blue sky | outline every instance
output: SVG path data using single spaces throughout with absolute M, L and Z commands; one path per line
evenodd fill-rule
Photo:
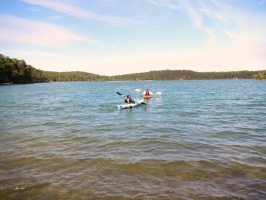
M 184 69 L 198 71 L 228 71 L 251 70 L 266 70 L 266 0 L 44 0 L 0 0 L 0 53 L 11 58 L 23 59 L 29 64 L 36 68 L 49 71 L 83 71 L 103 75 L 115 75 L 168 69 L 175 70 Z

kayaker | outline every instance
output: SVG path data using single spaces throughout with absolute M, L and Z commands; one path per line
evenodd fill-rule
M 135 101 L 131 99 L 130 95 L 127 95 L 126 100 L 125 98 L 125 103 L 135 103 Z
M 148 96 L 152 95 L 150 91 L 148 90 L 150 89 L 146 89 L 146 91 L 144 93 L 145 96 Z

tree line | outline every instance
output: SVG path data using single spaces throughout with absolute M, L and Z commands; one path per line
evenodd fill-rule
M 266 80 L 266 71 L 262 72 L 259 72 L 261 73 L 255 74 L 254 73 L 253 78 L 257 80 Z
M 164 70 L 160 71 L 153 71 L 142 73 L 140 73 L 121 75 L 111 77 L 111 80 L 118 81 L 124 81 L 129 80 L 133 81 L 144 80 L 205 80 L 226 79 L 250 79 L 254 78 L 254 74 L 261 72 L 262 71 L 244 71 L 222 72 L 197 72 L 189 70 Z
M 10 58 L 1 54 L 0 55 L 0 83 L 12 83 L 17 84 L 30 83 L 51 82 L 55 82 L 78 81 L 104 81 L 109 78 L 105 76 L 102 76 L 90 73 L 76 71 L 72 72 L 56 72 L 39 70 L 29 65 L 28 66 L 24 60 L 19 60 L 15 58 Z
M 189 70 L 169 70 L 153 71 L 141 73 L 137 73 L 121 75 L 111 76 L 103 76 L 91 73 L 77 71 L 69 72 L 59 72 L 45 71 L 37 69 L 28 64 L 23 60 L 19 60 L 15 58 L 10 58 L 1 54 L 0 55 L 0 84 L 10 83 L 17 84 L 29 83 L 52 82 L 58 82 L 81 81 L 130 81 L 153 80 L 202 80 L 225 79 L 266 79 L 266 71 L 246 71 L 224 72 L 197 72 Z

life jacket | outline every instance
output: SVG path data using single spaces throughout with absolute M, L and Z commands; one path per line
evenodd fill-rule
M 150 95 L 149 91 L 147 89 L 145 95 Z

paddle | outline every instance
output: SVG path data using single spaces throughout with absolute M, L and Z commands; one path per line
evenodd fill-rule
M 160 92 L 152 92 L 158 94 L 159 95 L 163 94 Z M 138 89 L 135 90 L 138 92 L 142 92 L 142 90 Z
M 117 92 L 118 95 L 123 96 L 121 93 Z
M 143 102 L 138 102 L 141 104 L 145 106 L 147 106 L 147 103 Z M 125 95 L 123 95 L 119 92 L 117 92 L 118 95 L 123 96 Z

